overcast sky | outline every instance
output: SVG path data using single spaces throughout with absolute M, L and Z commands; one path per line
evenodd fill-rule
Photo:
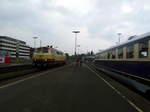
M 96 52 L 101 49 L 104 49 L 116 44 L 118 40 L 117 32 L 121 32 L 122 34 L 121 41 L 125 41 L 129 36 L 142 34 L 150 31 L 150 0 L 0 0 L 0 35 L 10 36 L 14 38 L 26 41 L 28 45 L 33 46 L 33 37 L 40 37 L 37 40 L 37 47 L 42 39 L 42 45 L 51 45 L 56 46 L 63 51 L 67 52 L 71 54 L 74 52 L 74 34 L 71 32 L 74 30 L 80 30 L 80 34 L 78 34 L 78 40 L 77 42 L 80 46 L 78 50 L 79 53 L 86 52 L 92 50 Z

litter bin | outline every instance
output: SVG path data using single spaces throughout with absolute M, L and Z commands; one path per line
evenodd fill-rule
M 0 64 L 4 63 L 5 62 L 5 58 L 2 56 L 0 56 Z

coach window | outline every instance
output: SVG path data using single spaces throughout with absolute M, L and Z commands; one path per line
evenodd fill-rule
M 101 59 L 101 55 L 99 53 L 98 58 L 99 59 Z
M 123 58 L 123 48 L 119 48 L 118 51 L 118 58 L 121 59 Z
M 140 42 L 139 45 L 139 58 L 147 58 L 148 56 L 148 41 L 144 41 L 146 42 Z
M 128 46 L 127 49 L 127 58 L 133 58 L 134 56 L 134 46 L 132 45 L 130 46 Z
M 112 59 L 115 59 L 115 50 L 113 50 L 112 53 Z
M 100 54 L 96 55 L 96 59 L 100 59 L 99 55 Z
M 110 59 L 110 52 L 108 52 L 107 59 Z

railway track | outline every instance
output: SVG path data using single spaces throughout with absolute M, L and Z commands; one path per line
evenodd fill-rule
M 129 77 L 125 77 L 122 73 L 122 75 L 108 70 L 106 69 L 96 67 L 93 63 L 87 63 L 87 65 L 93 69 L 98 72 L 100 72 L 106 75 L 107 76 L 108 76 L 115 80 L 121 84 L 122 84 L 127 87 L 134 91 L 135 92 L 141 95 L 147 99 L 149 99 L 150 101 L 150 86 L 146 85 L 142 84 L 144 83 L 138 82 L 138 81 L 133 79 Z
M 40 70 L 36 68 L 33 67 L 32 64 L 23 64 L 25 65 L 20 65 L 6 66 L 0 67 L 0 83 L 3 82 L 8 81 L 6 80 L 14 79 L 18 77 L 22 77 L 29 74 L 39 72 Z
M 33 69 L 32 64 L 23 64 L 25 65 L 20 65 L 8 66 L 0 67 L 0 74 L 9 73 L 10 72 L 14 72 L 26 69 L 32 69 L 32 67 Z
M 3 82 L 4 82 L 11 79 L 20 78 L 18 77 L 22 78 L 30 75 L 30 76 L 34 74 L 35 74 L 48 70 L 55 68 L 60 66 L 61 65 L 56 65 L 48 67 L 40 67 L 36 68 L 38 67 L 33 67 L 32 64 L 26 64 L 22 65 L 9 66 L 5 67 L 7 66 L 3 67 L 0 67 L 0 83 Z

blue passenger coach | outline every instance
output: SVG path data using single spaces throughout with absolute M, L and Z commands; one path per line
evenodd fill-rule
M 95 64 L 100 67 L 104 67 L 109 69 L 126 75 L 131 76 L 134 78 L 141 79 L 150 82 L 150 32 L 148 33 L 137 36 L 136 35 L 133 39 L 129 40 L 126 42 L 115 46 L 100 52 L 96 54 Z

